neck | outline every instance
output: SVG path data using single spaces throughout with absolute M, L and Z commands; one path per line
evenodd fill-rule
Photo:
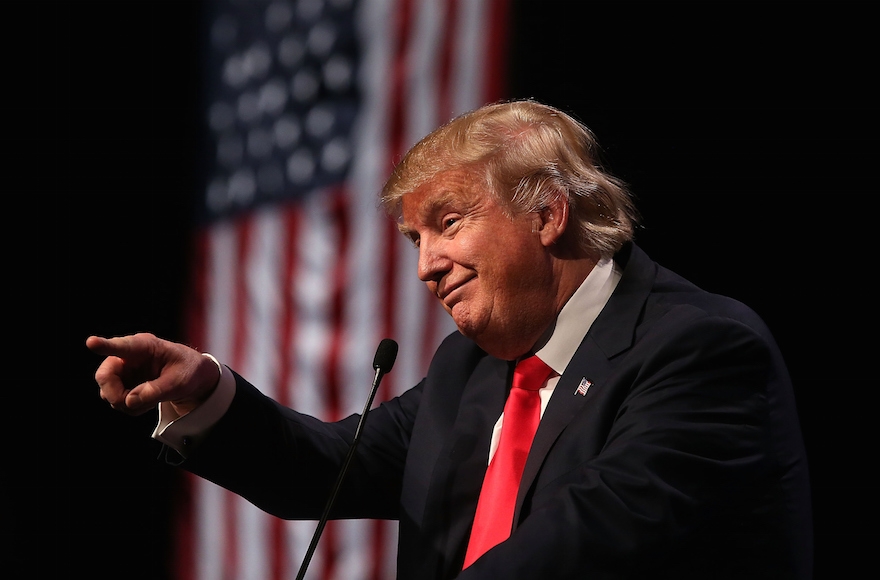
M 505 332 L 503 336 L 496 336 L 494 340 L 482 341 L 481 347 L 495 357 L 507 360 L 513 360 L 537 349 L 552 333 L 556 319 L 564 306 L 585 280 L 597 262 L 587 258 L 560 260 L 554 266 L 554 291 L 549 302 L 554 306 L 546 310 L 544 321 L 518 328 L 516 332 Z
M 599 261 L 589 257 L 581 257 L 579 258 L 559 260 L 557 264 L 557 271 L 556 278 L 558 281 L 556 295 L 556 299 L 554 317 L 557 316 L 564 306 L 581 285 Z

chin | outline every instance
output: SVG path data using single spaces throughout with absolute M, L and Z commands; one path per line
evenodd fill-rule
M 465 321 L 454 320 L 459 332 L 464 336 L 475 342 L 482 348 L 486 350 L 484 343 L 488 342 L 485 338 L 484 334 L 480 332 L 472 325 Z

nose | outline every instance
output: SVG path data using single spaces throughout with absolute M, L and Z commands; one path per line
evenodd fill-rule
M 428 236 L 420 238 L 419 245 L 418 276 L 420 280 L 429 284 L 438 282 L 451 267 L 451 261 L 446 254 L 441 243 Z

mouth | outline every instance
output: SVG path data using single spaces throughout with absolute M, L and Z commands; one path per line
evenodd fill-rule
M 457 282 L 438 285 L 436 295 L 447 308 L 451 309 L 455 304 L 461 300 L 462 288 L 473 279 L 473 277 L 469 277 Z

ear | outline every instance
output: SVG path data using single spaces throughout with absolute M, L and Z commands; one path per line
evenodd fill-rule
M 557 243 L 562 236 L 567 227 L 569 215 L 569 206 L 563 195 L 554 195 L 549 204 L 536 213 L 534 230 L 539 236 L 543 245 L 547 247 L 551 246 Z

